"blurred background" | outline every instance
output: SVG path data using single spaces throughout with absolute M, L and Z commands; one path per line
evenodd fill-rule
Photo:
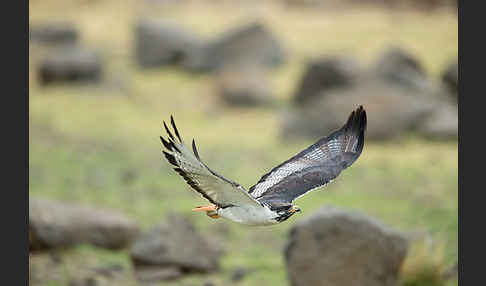
M 229 285 L 385 285 L 418 286 L 457 285 L 458 185 L 457 121 L 458 47 L 457 0 L 268 0 L 264 1 L 208 0 L 30 0 L 29 5 L 30 32 L 29 53 L 29 184 L 30 284 L 55 286 L 142 285 L 220 286 Z M 360 159 L 329 185 L 296 201 L 303 211 L 280 225 L 250 228 L 190 211 L 194 207 L 208 203 L 179 178 L 162 155 L 159 135 L 166 136 L 161 124 L 173 115 L 185 143 L 195 137 L 201 157 L 213 170 L 249 188 L 265 173 L 340 126 L 360 103 L 367 109 L 368 125 L 364 149 Z

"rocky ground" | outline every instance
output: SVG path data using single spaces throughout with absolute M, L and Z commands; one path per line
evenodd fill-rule
M 363 285 L 457 285 L 457 100 L 458 96 L 457 17 L 450 4 L 419 10 L 408 5 L 339 7 L 319 1 L 269 1 L 261 4 L 230 1 L 131 1 L 121 4 L 117 1 L 30 1 L 30 172 L 29 237 L 31 285 L 293 285 L 346 284 L 355 278 Z M 297 201 L 304 214 L 275 227 L 248 228 L 190 212 L 191 208 L 204 202 L 168 167 L 160 152 L 161 121 L 174 115 L 184 140 L 197 139 L 202 160 L 219 172 L 249 188 L 264 173 L 341 125 L 352 108 L 362 103 L 368 111 L 368 129 L 365 148 L 358 162 L 324 190 L 311 193 Z

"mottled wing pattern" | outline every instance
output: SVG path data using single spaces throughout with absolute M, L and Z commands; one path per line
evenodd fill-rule
M 299 153 L 293 157 L 274 168 L 260 179 L 255 185 L 250 188 L 249 193 L 260 202 L 264 202 L 271 207 L 276 207 L 289 204 L 299 197 L 310 191 L 322 186 L 330 182 L 338 176 L 340 172 L 350 166 L 360 155 L 362 151 L 364 143 L 364 134 L 366 127 L 366 113 L 362 106 L 351 113 L 345 125 L 328 136 L 320 140 Z
M 161 136 L 160 138 L 167 151 L 163 151 L 164 155 L 171 164 L 175 166 L 174 170 L 182 176 L 191 187 L 212 203 L 222 208 L 245 204 L 252 204 L 262 206 L 252 197 L 238 184 L 230 180 L 223 177 L 212 170 L 205 164 L 201 160 L 197 151 L 194 139 L 192 143 L 193 152 L 184 144 L 176 127 L 172 115 L 171 117 L 171 124 L 178 139 L 174 137 L 165 123 L 163 123 L 169 137 L 165 139 Z

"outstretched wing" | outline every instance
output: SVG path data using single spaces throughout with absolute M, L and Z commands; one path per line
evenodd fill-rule
M 244 188 L 237 183 L 223 177 L 212 170 L 202 162 L 197 151 L 194 139 L 192 143 L 193 152 L 184 144 L 176 127 L 172 115 L 171 117 L 171 124 L 174 130 L 178 140 L 174 137 L 165 123 L 163 123 L 169 137 L 165 139 L 161 136 L 160 138 L 167 151 L 163 151 L 164 155 L 171 164 L 175 166 L 174 170 L 182 176 L 191 187 L 212 203 L 222 208 L 246 204 L 261 206 L 255 199 L 248 194 Z
M 337 177 L 341 171 L 350 166 L 360 155 L 362 151 L 364 142 L 364 135 L 366 127 L 366 113 L 362 106 L 358 106 L 360 107 L 351 113 L 346 123 L 343 127 L 327 136 L 273 169 L 262 177 L 256 184 L 250 188 L 249 193 L 258 201 L 263 202 L 271 207 L 276 207 L 293 203 L 294 200 L 310 191 L 327 184 Z

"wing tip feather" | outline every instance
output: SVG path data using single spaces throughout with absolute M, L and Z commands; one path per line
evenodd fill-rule
M 179 166 L 179 165 L 176 160 L 174 156 L 173 155 L 168 153 L 164 151 L 162 151 L 169 162 L 170 163 L 175 166 Z
M 193 138 L 192 142 L 192 146 L 194 154 L 199 161 L 201 161 L 199 154 L 196 147 L 195 141 Z
M 164 122 L 166 121 L 163 121 L 163 125 L 167 133 L 172 141 L 175 141 L 175 139 L 171 132 L 170 131 L 166 123 Z
M 367 118 L 366 111 L 362 105 L 359 105 L 359 107 L 351 112 L 345 125 L 344 126 L 344 130 L 348 130 L 352 132 L 363 132 L 366 130 L 367 122 Z
M 165 121 L 163 121 L 163 125 L 169 137 L 168 136 L 167 140 L 160 136 L 160 138 L 165 147 L 170 151 L 176 151 L 180 153 L 181 153 L 180 149 L 176 146 L 175 142 L 177 141 L 171 132 L 167 125 Z M 181 144 L 182 144 L 182 141 L 178 132 L 176 128 L 175 127 L 175 123 L 174 123 L 172 115 L 171 116 L 171 123 Z
M 161 136 L 160 137 L 161 141 L 166 148 L 171 151 L 172 151 L 172 149 L 171 144 L 167 141 Z
M 178 138 L 180 143 L 182 143 L 182 140 L 177 128 L 173 117 L 172 115 L 170 116 L 171 120 L 171 124 L 177 137 Z

